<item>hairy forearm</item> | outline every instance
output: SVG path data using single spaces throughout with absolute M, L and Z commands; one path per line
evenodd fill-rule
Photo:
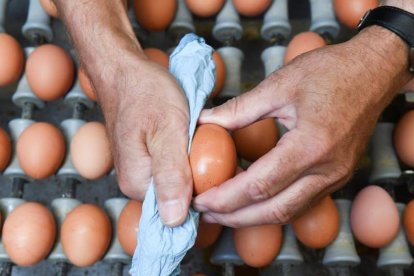
M 108 94 L 115 93 L 115 83 L 119 82 L 122 76 L 122 70 L 119 68 L 127 64 L 132 60 L 138 60 L 144 56 L 140 45 L 134 34 L 126 13 L 124 5 L 121 0 L 106 0 L 102 1 L 90 0 L 77 1 L 55 0 L 54 1 L 59 11 L 60 17 L 65 24 L 79 56 L 80 63 L 86 70 L 89 74 L 96 88 L 100 100 L 106 98 L 113 99 Z M 113 90 L 106 87 L 114 84 Z M 100 89 L 101 84 L 105 89 Z
M 409 12 L 414 13 L 414 1 L 400 0 L 382 0 L 381 3 L 381 5 L 385 6 L 394 6 L 405 10 Z

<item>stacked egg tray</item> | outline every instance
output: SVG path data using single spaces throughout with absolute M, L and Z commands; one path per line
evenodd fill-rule
M 42 100 L 34 94 L 24 72 L 16 82 L 0 88 L 0 126 L 12 137 L 13 147 L 11 161 L 0 175 L 0 203 L 2 234 L 0 242 L 0 275 L 128 275 L 131 259 L 117 237 L 117 222 L 128 200 L 119 190 L 114 170 L 107 166 L 104 176 L 81 177 L 68 154 L 71 142 L 76 131 L 86 122 L 103 122 L 103 117 L 98 105 L 86 95 L 76 78 L 62 97 L 50 100 Z M 393 145 L 393 128 L 412 107 L 413 98 L 407 87 L 383 113 L 373 135 L 369 150 L 364 155 L 353 178 L 346 187 L 333 194 L 329 203 L 337 212 L 339 231 L 334 240 L 321 248 L 306 246 L 306 239 L 301 238 L 294 224 L 284 225 L 280 250 L 269 265 L 259 268 L 249 267 L 237 252 L 232 229 L 224 227 L 213 239 L 213 231 L 207 234 L 207 245 L 192 248 L 181 263 L 182 275 L 414 275 L 413 259 L 414 249 L 408 241 L 409 231 L 401 225 L 397 236 L 392 242 L 377 249 L 365 245 L 353 236 L 350 224 L 352 203 L 363 204 L 362 194 L 355 195 L 370 183 L 382 188 L 379 199 L 367 199 L 375 207 L 390 206 L 402 214 L 406 204 L 414 197 L 414 173 L 398 158 Z M 301 0 L 293 1 L 273 0 L 267 10 L 253 17 L 239 15 L 230 0 L 226 0 L 218 15 L 202 18 L 190 13 L 183 0 L 177 0 L 177 12 L 173 21 L 165 31 L 152 32 L 140 27 L 134 15 L 131 2 L 128 14 L 135 31 L 144 48 L 156 47 L 169 53 L 185 32 L 196 32 L 219 52 L 224 62 L 227 76 L 220 94 L 209 105 L 217 105 L 252 88 L 273 71 L 283 66 L 283 54 L 289 42 L 297 33 L 312 30 L 331 43 L 341 43 L 356 34 L 354 30 L 337 23 L 331 0 Z M 76 56 L 61 21 L 49 16 L 37 0 L 0 0 L 0 33 L 4 31 L 17 39 L 28 56 L 40 44 L 49 43 L 61 46 L 76 63 Z M 40 171 L 46 159 L 37 160 L 34 173 L 21 167 L 27 160 L 17 160 L 16 143 L 25 129 L 33 123 L 29 121 L 49 123 L 64 134 L 66 149 L 61 165 L 48 178 L 27 176 Z M 71 217 L 74 227 L 66 229 L 72 239 L 64 238 L 66 244 L 77 244 L 76 234 L 82 226 L 89 227 L 87 211 L 93 216 L 99 228 L 88 238 L 83 236 L 84 241 L 107 235 L 105 247 L 98 243 L 79 252 L 63 252 L 60 231 L 62 219 Z M 27 144 L 27 151 L 36 153 L 36 147 L 43 142 L 29 136 Z M 97 155 L 92 157 L 85 155 L 79 162 L 87 166 L 95 163 Z M 387 225 L 391 224 L 384 212 L 384 220 L 375 227 L 386 231 Z M 36 212 L 49 210 L 52 229 L 48 226 L 48 216 L 36 217 Z M 81 203 L 87 203 L 79 213 L 76 219 L 71 211 Z M 321 229 L 332 228 L 332 222 L 320 220 Z M 254 254 L 260 258 L 270 254 L 259 248 Z M 239 158 L 240 165 L 245 166 L 249 163 Z M 53 152 L 57 146 L 51 146 L 45 150 Z M 55 231 L 57 237 L 50 242 L 50 237 Z M 24 235 L 33 239 L 19 240 Z M 316 242 L 318 234 L 309 238 Z M 21 225 L 34 228 L 23 230 Z M 23 146 L 20 153 L 25 156 Z M 280 132 L 286 131 L 280 126 Z

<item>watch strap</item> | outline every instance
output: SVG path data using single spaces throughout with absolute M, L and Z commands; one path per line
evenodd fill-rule
M 403 40 L 408 44 L 409 54 L 409 68 L 410 72 L 414 72 L 414 15 L 402 9 L 396 7 L 388 6 L 381 6 L 371 10 L 367 11 L 364 16 L 361 20 L 358 26 L 359 31 L 369 26 L 374 25 L 378 25 L 383 27 L 393 32 L 399 36 Z

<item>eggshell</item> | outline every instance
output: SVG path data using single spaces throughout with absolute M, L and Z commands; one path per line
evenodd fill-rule
M 67 215 L 62 224 L 61 231 L 61 242 L 64 253 L 73 264 L 80 267 L 84 267 L 92 265 L 103 257 L 110 243 L 112 232 L 110 219 L 104 210 L 92 204 L 81 204 L 75 208 Z
M 198 127 L 195 132 L 190 153 L 190 162 L 194 183 L 194 193 L 197 195 L 215 186 L 219 185 L 230 178 L 234 176 L 236 169 L 237 161 L 236 150 L 232 139 L 229 133 L 223 128 L 217 125 L 211 124 L 205 124 Z
M 49 16 L 51 16 L 58 19 L 59 15 L 56 5 L 53 2 L 52 0 L 40 0 L 40 3 L 43 8 Z
M 21 47 L 17 41 L 11 36 L 5 33 L 0 33 L 0 87 L 9 85 L 17 81 L 22 73 L 24 62 L 24 55 Z
M 275 147 L 278 139 L 278 130 L 275 122 L 273 118 L 268 118 L 256 122 L 243 128 L 233 131 L 232 135 L 236 148 L 238 155 L 247 160 L 251 162 L 255 161 Z
M 97 101 L 97 97 L 91 82 L 85 71 L 82 67 L 79 67 L 78 72 L 79 84 L 82 90 L 86 95 L 88 98 L 94 101 Z
M 394 135 L 394 146 L 397 154 L 403 163 L 409 167 L 414 168 L 414 142 L 413 144 L 414 138 L 414 109 L 404 114 L 404 116 L 400 119 L 395 128 Z
M 3 226 L 2 239 L 5 250 L 12 261 L 19 266 L 29 266 L 37 264 L 47 256 L 53 247 L 56 236 L 56 224 L 52 213 L 45 207 L 39 203 L 31 202 L 27 202 L 15 208 L 8 216 Z
M 99 122 L 88 122 L 81 127 L 74 136 L 71 142 L 70 150 L 71 154 L 72 162 L 74 166 L 81 176 L 87 179 L 96 179 L 101 177 L 108 173 L 113 166 L 113 160 L 110 145 L 104 125 Z
M 403 224 L 406 235 L 407 238 L 411 245 L 414 245 L 414 200 L 411 200 L 406 206 L 404 210 L 403 217 Z
M 155 48 L 146 48 L 145 50 L 144 48 L 144 53 L 153 61 L 163 66 L 168 69 L 169 65 L 169 56 L 163 51 L 159 49 Z
M 216 75 L 215 85 L 212 92 L 209 98 L 213 98 L 217 96 L 221 91 L 224 85 L 224 84 L 226 77 L 226 69 L 224 61 L 221 56 L 217 51 L 214 51 L 213 56 L 212 55 L 215 65 L 215 77 Z
M 296 236 L 305 246 L 312 248 L 323 248 L 330 244 L 336 237 L 338 233 L 340 224 L 340 217 L 336 206 L 330 196 L 324 198 L 317 204 L 308 210 L 302 215 L 300 217 L 293 221 L 292 225 Z
M 35 179 L 42 179 L 51 176 L 60 167 L 65 156 L 65 143 L 64 136 L 58 128 L 48 123 L 42 122 L 38 122 L 32 124 L 24 130 L 17 141 L 16 150 L 18 160 L 21 167 L 27 175 Z
M 29 85 L 35 94 L 41 99 L 47 101 L 55 100 L 63 96 L 71 88 L 74 77 L 74 65 L 71 58 L 63 48 L 50 44 L 45 44 L 35 49 L 30 55 L 26 64 L 26 74 Z
M 399 214 L 396 206 L 392 199 L 386 191 L 380 187 L 371 185 L 364 188 L 358 193 L 353 202 L 351 210 L 351 228 L 356 238 L 362 243 L 369 247 L 380 248 L 385 246 L 395 238 L 398 232 L 400 223 L 399 220 Z
M 263 267 L 271 263 L 278 254 L 282 243 L 282 230 L 280 225 L 260 225 L 258 226 L 254 226 L 242 228 L 234 229 L 234 241 L 236 250 L 243 261 L 248 265 L 254 267 Z
M 223 7 L 225 0 L 211 0 L 207 1 L 203 0 L 186 0 L 186 4 L 189 10 L 196 15 L 202 17 L 209 17 L 214 15 L 219 12 L 222 7 Z
M 318 34 L 314 32 L 303 32 L 294 36 L 287 46 L 284 58 L 284 64 L 286 64 L 298 56 L 305 53 L 310 51 L 321 47 L 326 46 L 325 40 Z
M 195 243 L 195 247 L 202 249 L 206 248 L 212 245 L 216 242 L 220 235 L 223 227 L 219 224 L 213 223 L 208 223 L 200 219 L 197 232 L 197 237 Z
M 379 5 L 379 0 L 334 0 L 334 7 L 337 18 L 346 26 L 350 28 L 356 28 L 360 20 L 364 15 L 367 10 L 375 8 Z
M 118 220 L 117 224 L 117 228 L 118 238 L 121 245 L 125 252 L 131 256 L 133 256 L 135 250 L 137 246 L 137 235 L 139 227 L 139 222 L 141 217 L 142 211 L 142 203 L 138 201 L 134 200 L 130 200 L 125 206 L 122 211 Z
M 9 163 L 11 157 L 12 149 L 11 141 L 7 132 L 0 128 L 0 172 L 4 170 Z
M 251 17 L 259 15 L 265 11 L 268 8 L 272 2 L 272 0 L 232 0 L 235 8 L 242 15 Z
M 144 28 L 150 31 L 161 31 L 165 29 L 172 21 L 174 19 L 177 7 L 177 0 L 134 0 L 134 9 L 136 17 L 140 25 Z

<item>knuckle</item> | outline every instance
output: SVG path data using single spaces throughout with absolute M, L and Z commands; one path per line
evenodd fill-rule
M 166 169 L 158 171 L 154 175 L 155 183 L 160 200 L 164 200 L 173 199 L 178 197 L 182 197 L 184 187 L 189 187 L 191 177 L 181 170 L 175 169 Z
M 292 219 L 293 215 L 292 213 L 287 206 L 282 206 L 279 204 L 275 203 L 269 211 L 267 215 L 266 219 L 268 223 L 287 224 Z
M 256 178 L 248 187 L 247 191 L 248 193 L 248 197 L 254 200 L 255 201 L 261 201 L 268 198 L 272 197 L 272 193 L 271 192 L 273 184 L 267 179 L 261 178 Z

